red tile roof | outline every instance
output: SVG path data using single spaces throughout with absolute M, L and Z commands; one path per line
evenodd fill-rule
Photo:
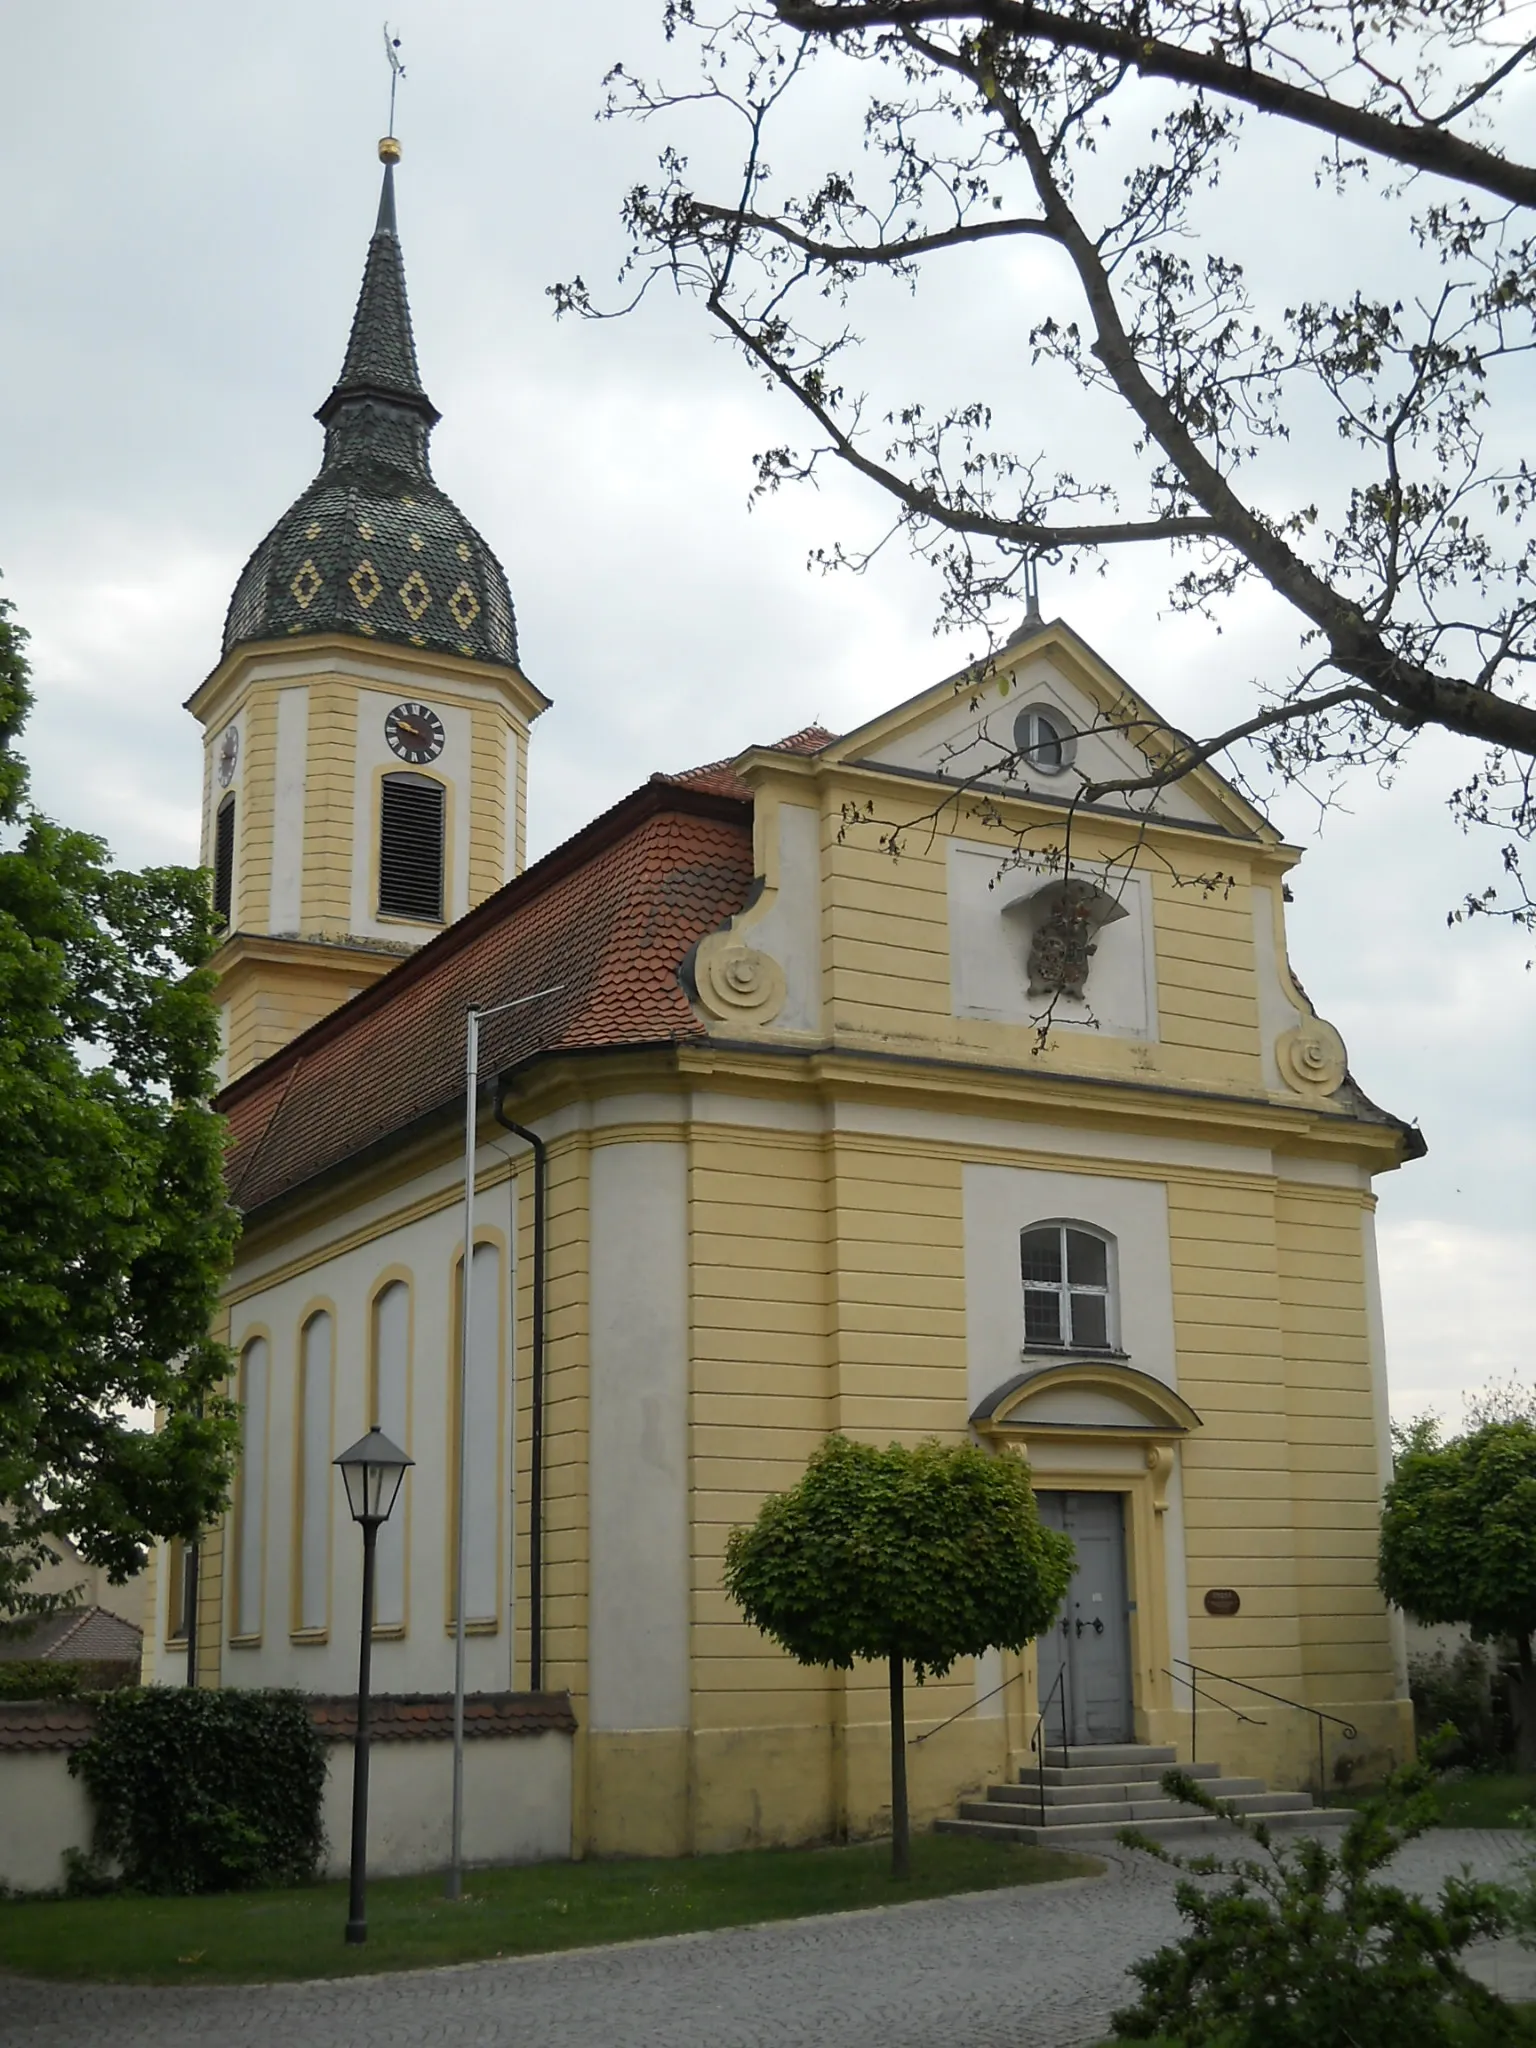
M 577 1725 L 568 1692 L 466 1694 L 464 1705 L 464 1732 L 466 1739 L 540 1734 L 549 1731 L 572 1733 Z M 450 1740 L 453 1729 L 453 1695 L 445 1694 L 373 1695 L 370 1718 L 372 1739 L 380 1741 Z M 312 1719 L 324 1739 L 334 1741 L 352 1740 L 356 1733 L 356 1696 L 314 1696 L 310 1702 Z
M 653 775 L 652 781 L 712 790 L 720 794 L 750 798 L 750 788 L 734 771 L 729 759 L 705 764 L 679 773 Z M 839 737 L 816 723 L 771 744 L 766 751 L 813 755 Z
M 743 907 L 753 876 L 750 802 L 741 794 L 682 779 L 654 778 L 375 983 L 228 1087 L 217 1101 L 232 1129 L 227 1174 L 233 1200 L 247 1214 L 309 1179 L 462 1099 L 465 1013 L 549 988 L 557 992 L 484 1024 L 481 1043 L 483 1076 L 552 1052 L 681 1043 L 705 1034 L 679 982 L 678 968 L 696 943 Z
M 468 1694 L 465 1700 L 465 1738 L 532 1735 L 550 1731 L 573 1733 L 576 1723 L 568 1692 L 512 1693 Z M 70 1751 L 82 1747 L 95 1731 L 95 1706 L 88 1698 L 53 1702 L 0 1702 L 0 1750 Z M 374 1739 L 382 1741 L 451 1739 L 453 1720 L 452 1694 L 430 1695 L 373 1695 L 370 1719 Z M 313 1696 L 309 1702 L 311 1717 L 324 1740 L 350 1740 L 356 1733 L 356 1696 Z

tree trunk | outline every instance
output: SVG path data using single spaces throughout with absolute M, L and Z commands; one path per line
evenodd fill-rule
M 1529 1636 L 1519 1636 L 1517 1640 L 1518 1672 L 1513 1684 L 1511 1702 L 1514 1731 L 1517 1769 L 1523 1773 L 1536 1773 L 1536 1675 Z
M 907 1880 L 910 1875 L 910 1834 L 907 1793 L 904 1718 L 904 1658 L 893 1653 L 889 1660 L 892 1807 L 892 1874 L 896 1880 Z

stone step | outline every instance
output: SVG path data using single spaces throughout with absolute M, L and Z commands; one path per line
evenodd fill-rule
M 1010 1791 L 1014 1788 L 989 1788 L 988 1799 L 962 1801 L 959 1811 L 962 1818 L 1008 1825 L 1031 1825 L 1051 1831 L 1087 1825 L 1110 1830 L 1147 1821 L 1202 1816 L 1202 1809 L 1190 1803 L 1148 1796 L 1095 1803 L 1078 1803 L 1041 1807 L 1036 1803 L 992 1796 L 997 1790 Z M 1267 1820 L 1314 1811 L 1310 1796 L 1303 1793 L 1271 1792 L 1261 1790 L 1233 1796 L 1229 1802 L 1239 1814 Z
M 1112 1826 L 1083 1824 L 1046 1826 L 1009 1820 L 1005 1822 L 960 1818 L 936 1820 L 935 1831 L 1030 1846 L 1073 1847 L 1112 1844 L 1118 1826 L 1134 1825 L 1153 1840 L 1170 1847 L 1211 1837 L 1233 1841 L 1242 1840 L 1240 1832 L 1224 1821 L 1204 1815 L 1127 1823 L 1123 1821 Z M 1352 1809 L 1309 1808 L 1264 1817 L 1275 1833 L 1320 1834 L 1345 1827 L 1353 1817 Z
M 1067 1768 L 1074 1764 L 1100 1767 L 1126 1765 L 1133 1766 L 1155 1766 L 1159 1769 L 1165 1769 L 1176 1764 L 1177 1753 L 1174 1747 L 1137 1744 L 1093 1744 L 1067 1750 L 1047 1745 L 1044 1761 L 1048 1767 Z
M 1101 1784 L 1055 1784 L 1048 1782 L 1043 1786 L 1043 1799 L 1047 1806 L 1072 1806 L 1084 1803 L 1100 1804 L 1108 1800 L 1146 1798 L 1160 1792 L 1160 1777 L 1143 1780 L 1123 1780 Z M 1263 1781 L 1249 1778 L 1224 1778 L 1216 1776 L 1214 1765 L 1209 1775 L 1202 1773 L 1198 1782 L 1214 1797 L 1225 1798 L 1264 1793 L 1267 1789 Z M 1042 1788 L 1034 1778 L 1026 1775 L 1017 1784 L 988 1786 L 988 1800 L 1040 1804 Z
M 1183 1768 L 1189 1776 L 1204 1779 L 1216 1777 L 1220 1767 L 1215 1764 L 1180 1766 L 1171 1758 L 1167 1761 L 1137 1764 L 1102 1764 L 1065 1766 L 1046 1764 L 1043 1769 L 1023 1767 L 1020 1771 L 1020 1782 L 1038 1781 L 1042 1775 L 1047 1786 L 1097 1786 L 1136 1783 L 1159 1783 L 1168 1769 Z

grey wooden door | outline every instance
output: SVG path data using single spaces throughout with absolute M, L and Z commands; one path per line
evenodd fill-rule
M 1045 1738 L 1053 1747 L 1064 1739 L 1071 1745 L 1127 1742 L 1133 1735 L 1123 1496 L 1115 1493 L 1041 1492 L 1036 1495 L 1042 1522 L 1071 1536 L 1077 1551 L 1077 1567 L 1056 1622 L 1038 1641 L 1040 1699 L 1043 1708 L 1059 1676 L 1062 1684 L 1049 1708 Z

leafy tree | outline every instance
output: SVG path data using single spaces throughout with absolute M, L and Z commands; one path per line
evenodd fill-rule
M 1383 1796 L 1354 1817 L 1336 1850 L 1306 1838 L 1279 1849 L 1264 1823 L 1247 1818 L 1179 1772 L 1166 1774 L 1165 1791 L 1235 1825 L 1255 1843 L 1259 1855 L 1178 1857 L 1130 1829 L 1120 1839 L 1186 1872 L 1174 1895 L 1189 1932 L 1130 1967 L 1142 1990 L 1136 2004 L 1113 2015 L 1115 2039 L 1176 2041 L 1186 2048 L 1317 2048 L 1337 2042 L 1355 2048 L 1419 2048 L 1471 2038 L 1491 2045 L 1523 2037 L 1508 2006 L 1468 1974 L 1459 1959 L 1471 1942 L 1506 1932 L 1511 1903 L 1503 1888 L 1461 1875 L 1445 1880 L 1437 1900 L 1422 1899 L 1382 1881 L 1379 1874 L 1403 1845 L 1433 1823 L 1435 1810 L 1428 1771 L 1418 1766 L 1393 1778 Z M 1226 1878 L 1221 1887 L 1189 1879 Z
M 1378 1576 L 1385 1595 L 1421 1623 L 1467 1623 L 1478 1642 L 1508 1637 L 1514 1643 L 1520 1672 L 1515 1717 L 1519 1768 L 1536 1770 L 1536 1666 L 1531 1637 L 1536 1627 L 1536 1423 L 1514 1420 L 1492 1423 L 1442 1446 L 1425 1440 L 1399 1456 L 1383 1505 Z
M 613 69 L 606 111 L 661 123 L 659 174 L 624 199 L 631 306 L 658 280 L 691 295 L 767 384 L 795 402 L 809 439 L 756 457 L 759 492 L 841 461 L 884 496 L 893 525 L 942 575 L 944 624 L 985 630 L 994 649 L 1040 559 L 1099 561 L 1126 547 L 1163 550 L 1173 607 L 1215 617 L 1241 588 L 1268 587 L 1295 630 L 1241 713 L 1187 733 L 1129 720 L 1147 772 L 1095 783 L 1074 767 L 1084 800 L 1157 788 L 1217 753 L 1318 790 L 1352 764 L 1390 771 L 1420 731 L 1438 727 L 1483 744 L 1482 765 L 1447 796 L 1455 817 L 1501 834 L 1501 881 L 1462 905 L 1536 921 L 1518 866 L 1535 824 L 1536 710 L 1525 686 L 1536 651 L 1536 562 L 1525 414 L 1536 317 L 1536 168 L 1524 159 L 1536 48 L 1501 0 L 706 0 L 665 0 L 666 32 L 695 49 L 700 75 L 661 86 Z M 923 383 L 913 300 L 946 323 Z M 602 312 L 579 276 L 552 288 L 558 311 Z M 821 565 L 863 567 L 885 542 L 818 551 Z M 995 778 L 1018 756 L 973 765 Z
M 229 1359 L 207 1335 L 237 1231 L 222 1185 L 223 1123 L 209 1107 L 218 1034 L 206 962 L 217 939 L 204 876 L 183 867 L 115 872 L 99 839 L 55 825 L 32 809 L 17 741 L 31 701 L 23 635 L 0 600 L 0 1505 L 0 1613 L 34 1613 L 56 1603 L 26 1590 L 31 1572 L 56 1556 L 47 1539 L 67 1534 L 117 1582 L 141 1566 L 147 1539 L 195 1535 L 224 1505 L 234 1412 L 219 1393 Z M 130 1411 L 158 1409 L 162 1427 L 151 1433 Z
M 884 1660 L 889 1670 L 894 1875 L 908 1876 L 910 1851 L 905 1759 L 904 1688 L 908 1663 L 918 1683 L 994 1646 L 1017 1650 L 1050 1624 L 1068 1587 L 1075 1555 L 1070 1539 L 1040 1524 L 1027 1466 L 1018 1458 L 992 1456 L 972 1445 L 871 1446 L 832 1434 L 816 1452 L 797 1486 L 765 1501 L 753 1526 L 732 1531 L 726 1550 L 725 1589 L 755 1626 L 803 1664 L 847 1670 L 859 1659 Z

